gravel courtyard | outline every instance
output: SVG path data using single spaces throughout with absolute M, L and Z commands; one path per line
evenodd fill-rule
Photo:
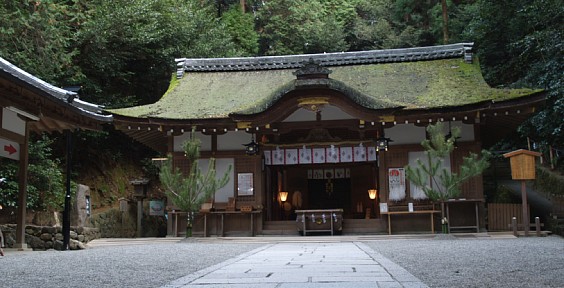
M 367 242 L 365 244 L 407 270 L 431 287 L 564 287 L 564 238 L 557 236 L 544 237 L 515 238 L 505 239 L 481 239 L 427 240 L 419 241 L 415 240 L 395 241 Z
M 102 246 L 78 251 L 11 252 L 0 258 L 0 287 L 159 287 L 184 276 L 263 246 L 265 242 L 288 241 L 288 239 L 271 237 L 255 237 L 256 240 L 241 241 L 234 238 L 227 240 L 200 241 L 196 239 L 185 240 L 175 243 L 164 243 Z M 403 267 L 430 287 L 564 287 L 564 238 L 557 236 L 550 237 L 508 238 L 485 237 L 471 238 L 451 238 L 391 239 L 383 237 L 376 240 L 369 240 L 359 237 L 358 241 Z M 317 241 L 315 237 L 308 237 L 307 241 Z

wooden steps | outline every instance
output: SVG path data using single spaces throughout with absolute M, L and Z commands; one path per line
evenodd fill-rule
M 292 221 L 265 221 L 263 225 L 263 228 L 262 235 L 294 235 L 292 236 L 299 235 L 299 234 L 297 229 L 295 220 L 290 220 Z
M 374 234 L 378 234 L 387 233 L 387 229 L 386 222 L 379 219 L 344 219 L 343 224 L 343 234 L 348 235 L 357 235 Z
M 343 228 L 342 235 L 359 235 L 382 234 L 387 233 L 387 229 L 386 222 L 379 219 L 343 219 Z M 262 235 L 299 235 L 295 220 L 289 221 L 268 221 L 264 222 Z

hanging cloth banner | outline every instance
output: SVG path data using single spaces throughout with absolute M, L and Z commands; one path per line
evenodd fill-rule
M 311 164 L 313 160 L 312 157 L 312 150 L 307 148 L 304 146 L 300 149 L 299 150 L 299 164 Z
M 347 146 L 339 147 L 332 145 L 330 147 L 320 148 L 307 148 L 304 146 L 301 148 L 291 148 L 285 149 L 277 147 L 275 150 L 264 150 L 264 165 L 285 165 L 308 164 L 341 163 L 377 161 L 377 155 L 375 147 L 366 147 L 361 145 L 357 146 Z
M 390 168 L 388 176 L 389 182 L 389 199 L 392 201 L 399 201 L 405 198 L 406 194 L 405 176 L 405 172 L 404 168 Z
M 287 165 L 291 165 L 298 164 L 298 149 L 285 149 L 285 164 Z

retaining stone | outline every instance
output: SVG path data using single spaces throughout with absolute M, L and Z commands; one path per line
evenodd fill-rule
M 63 236 L 61 227 L 39 226 L 28 225 L 25 229 L 26 233 L 25 238 L 25 243 L 27 243 L 28 247 L 34 250 L 45 250 L 49 249 L 62 250 L 63 246 Z M 100 238 L 100 232 L 98 228 L 80 227 L 71 227 L 70 235 L 69 248 L 74 250 L 79 249 L 85 249 L 85 243 Z M 4 225 L 0 225 L 0 229 L 2 230 L 5 240 L 5 245 L 9 248 L 14 247 L 16 226 L 15 224 L 8 224 Z

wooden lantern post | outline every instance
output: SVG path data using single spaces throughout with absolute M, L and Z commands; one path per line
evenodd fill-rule
M 535 157 L 541 156 L 542 154 L 537 152 L 521 149 L 509 153 L 503 154 L 504 157 L 510 159 L 510 163 L 512 178 L 514 180 L 521 180 L 522 203 L 523 215 L 523 224 L 525 236 L 529 236 L 530 222 L 528 210 L 526 186 L 526 180 L 533 180 L 536 178 L 535 171 Z

